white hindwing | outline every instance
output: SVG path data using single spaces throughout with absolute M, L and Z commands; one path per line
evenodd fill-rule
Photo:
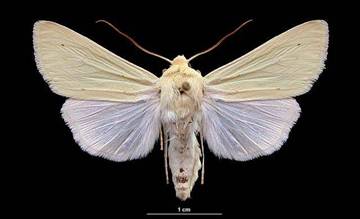
M 205 97 L 202 105 L 203 119 L 203 129 L 205 138 L 211 151 L 219 157 L 244 161 L 263 155 L 270 154 L 276 150 L 278 150 L 287 138 L 292 127 L 299 117 L 300 107 L 294 99 L 271 100 L 257 101 L 231 102 L 226 102 L 221 100 Z
M 116 161 L 125 161 L 143 157 L 151 151 L 159 135 L 160 123 L 160 109 L 159 98 L 152 98 L 154 99 L 143 100 L 136 102 L 121 103 L 117 102 L 80 100 L 68 99 L 63 106 L 62 113 L 64 119 L 71 129 L 75 139 L 82 149 L 93 155 L 99 156 Z

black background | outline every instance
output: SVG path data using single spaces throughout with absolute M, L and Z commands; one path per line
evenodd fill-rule
M 18 124 L 11 143 L 14 155 L 7 163 L 11 193 L 8 202 L 17 207 L 12 213 L 56 215 L 72 215 L 74 211 L 82 214 L 101 215 L 111 214 L 119 218 L 126 214 L 143 216 L 148 212 L 177 212 L 178 207 L 190 207 L 192 212 L 222 212 L 224 216 L 265 215 L 305 216 L 337 212 L 351 194 L 347 189 L 347 171 L 350 164 L 344 159 L 352 149 L 340 136 L 342 131 L 340 113 L 343 109 L 340 103 L 346 101 L 340 91 L 344 86 L 340 74 L 347 74 L 341 66 L 343 32 L 347 30 L 347 23 L 341 14 L 342 8 L 323 4 L 319 6 L 314 3 L 291 3 L 275 5 L 261 5 L 250 7 L 241 3 L 235 4 L 204 3 L 197 5 L 180 1 L 161 4 L 111 4 L 103 2 L 88 3 L 74 8 L 71 3 L 57 3 L 35 4 L 28 8 L 19 5 L 15 11 L 16 16 L 10 17 L 11 35 L 17 41 L 15 57 L 22 62 L 15 63 L 17 88 L 12 88 L 11 104 L 16 104 L 12 111 L 17 113 Z M 226 41 L 216 50 L 193 61 L 192 67 L 201 71 L 204 75 L 253 49 L 273 37 L 301 23 L 314 19 L 325 19 L 330 25 L 330 42 L 326 68 L 309 93 L 296 98 L 302 109 L 301 117 L 293 128 L 287 141 L 280 150 L 269 156 L 246 162 L 240 162 L 218 159 L 206 148 L 206 168 L 205 185 L 196 184 L 192 192 L 192 198 L 184 202 L 178 201 L 172 184 L 165 185 L 163 160 L 159 145 L 144 159 L 121 163 L 114 162 L 91 156 L 81 150 L 74 141 L 70 131 L 61 118 L 60 109 L 66 98 L 53 94 L 36 69 L 32 45 L 32 26 L 36 20 L 51 20 L 64 25 L 88 37 L 118 55 L 160 76 L 163 69 L 168 67 L 168 63 L 139 51 L 125 39 L 103 24 L 94 24 L 97 19 L 106 19 L 131 36 L 146 48 L 171 59 L 180 54 L 188 57 L 210 46 L 241 23 L 251 18 L 255 20 Z

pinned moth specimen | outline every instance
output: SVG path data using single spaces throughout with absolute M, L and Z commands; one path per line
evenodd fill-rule
M 37 68 L 54 93 L 68 97 L 62 108 L 62 116 L 72 132 L 75 140 L 83 150 L 93 155 L 120 162 L 144 157 L 153 149 L 155 142 L 159 140 L 164 153 L 166 179 L 168 183 L 168 167 L 171 171 L 171 177 L 178 198 L 186 201 L 198 177 L 198 171 L 202 169 L 202 184 L 204 176 L 204 141 L 217 157 L 243 161 L 270 154 L 279 149 L 286 140 L 292 127 L 299 117 L 301 110 L 294 97 L 306 93 L 322 71 L 327 54 L 328 40 L 328 24 L 321 20 L 313 20 L 297 26 L 277 36 L 243 56 L 205 75 L 190 67 L 189 62 L 195 58 L 215 48 L 226 38 L 237 31 L 241 26 L 223 38 L 211 48 L 195 55 L 188 59 L 183 56 L 178 56 L 171 60 L 147 50 L 106 21 L 100 21 L 108 24 L 146 53 L 156 56 L 170 63 L 160 78 L 146 70 L 118 56 L 85 37 L 59 24 L 48 21 L 39 21 L 35 23 L 33 31 L 33 41 Z

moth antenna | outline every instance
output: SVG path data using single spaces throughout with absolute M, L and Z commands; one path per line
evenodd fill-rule
M 132 43 L 139 49 L 144 52 L 150 55 L 157 57 L 166 61 L 170 63 L 170 64 L 172 63 L 171 60 L 158 54 L 157 54 L 146 49 L 140 45 L 133 39 L 128 35 L 122 32 L 117 28 L 109 22 L 105 20 L 97 20 L 96 23 L 104 23 L 111 27 L 114 30 L 121 35 L 127 39 Z
M 250 22 L 254 20 L 250 19 L 243 23 L 239 26 L 233 31 L 229 33 L 220 39 L 216 44 L 209 48 L 201 52 L 194 55 L 190 58 L 188 60 L 189 62 L 199 56 L 207 53 L 218 47 L 222 42 L 230 36 L 234 34 L 244 26 Z

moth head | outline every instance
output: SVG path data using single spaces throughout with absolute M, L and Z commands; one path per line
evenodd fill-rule
M 173 59 L 171 63 L 173 65 L 188 65 L 188 61 L 185 57 L 184 55 L 179 55 Z

